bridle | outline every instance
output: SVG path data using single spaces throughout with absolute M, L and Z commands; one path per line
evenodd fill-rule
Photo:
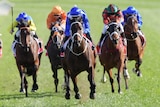
M 71 29 L 73 25 L 77 24 L 80 25 L 81 29 L 82 27 L 82 24 L 80 22 L 76 21 L 77 22 L 73 22 L 71 25 L 70 30 L 70 34 L 72 35 L 71 39 L 71 43 L 70 46 L 67 46 L 71 53 L 72 53 L 77 56 L 79 56 L 86 52 L 87 48 L 89 44 L 88 45 L 88 40 L 86 39 L 85 38 L 83 35 L 83 30 L 82 28 L 80 34 L 79 32 L 77 32 L 73 33 Z M 76 43 L 80 46 L 84 38 L 84 40 L 85 40 L 84 44 L 85 42 L 85 46 L 84 49 L 80 52 L 78 53 L 73 50 L 73 46 L 75 42 Z M 79 36 L 80 40 L 79 41 L 75 40 L 75 37 L 78 36 L 77 39 Z
M 129 38 L 126 36 L 126 38 L 128 41 L 134 41 L 137 37 L 139 35 L 138 31 L 136 31 L 136 28 L 135 31 L 132 31 L 132 32 L 128 31 L 125 30 L 125 35 L 127 35 L 130 36 L 131 38 Z M 130 16 L 127 18 L 127 22 L 124 27 L 127 27 L 127 29 L 133 30 L 132 29 L 134 29 L 133 20 L 132 23 L 130 23 L 130 25 L 127 24 L 129 23 L 128 21 L 130 20 L 132 20 L 133 17 L 135 19 L 135 16 L 133 15 Z M 126 28 L 125 28 L 126 29 Z
M 33 36 L 31 36 L 30 31 L 28 30 L 28 27 L 21 27 L 19 30 L 20 30 L 19 41 L 16 42 L 19 44 L 20 47 L 22 47 L 27 52 L 28 52 L 33 40 Z M 25 39 L 28 36 L 31 38 L 29 39 L 30 41 L 28 42 L 28 44 L 27 44 L 27 41 L 25 40 L 25 43 L 23 43 L 23 41 L 22 41 L 22 36 L 26 36 Z M 26 35 L 22 35 L 21 32 L 24 31 L 24 32 Z M 26 44 L 25 43 L 26 43 Z
M 52 34 L 52 40 L 53 44 L 57 45 L 58 49 L 59 48 L 61 47 L 61 43 L 63 39 L 63 36 L 62 38 L 64 31 L 63 33 L 63 29 L 59 29 L 59 27 L 62 27 L 58 24 L 59 25 L 55 24 L 52 28 L 52 32 L 51 30 Z

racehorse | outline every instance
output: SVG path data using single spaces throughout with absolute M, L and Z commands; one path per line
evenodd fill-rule
M 70 99 L 70 93 L 69 78 L 71 78 L 74 86 L 75 97 L 76 99 L 80 99 L 81 98 L 81 94 L 79 93 L 79 89 L 77 85 L 77 75 L 81 73 L 83 71 L 87 71 L 88 73 L 88 80 L 90 84 L 90 98 L 93 99 L 95 98 L 95 91 L 96 85 L 94 79 L 94 74 L 96 62 L 96 58 L 92 49 L 90 45 L 90 41 L 83 35 L 83 30 L 82 23 L 78 22 L 79 21 L 75 21 L 73 22 L 72 22 L 70 30 L 71 32 L 71 37 L 69 38 L 69 42 L 65 51 L 65 56 L 63 60 L 62 61 L 63 68 L 65 72 L 66 90 L 65 98 L 68 99 Z
M 140 69 L 141 63 L 142 65 L 142 60 L 144 53 L 144 49 L 146 45 L 146 42 L 144 37 L 138 32 L 139 30 L 138 26 L 138 22 L 136 16 L 132 15 L 133 16 L 129 16 L 127 19 L 127 23 L 124 26 L 125 35 L 127 40 L 127 54 L 128 60 L 132 60 L 130 61 L 134 60 L 136 61 L 135 65 L 135 69 L 134 67 L 133 70 L 137 75 L 138 76 L 142 77 L 140 76 L 142 76 Z
M 40 61 L 42 53 L 38 54 L 38 48 L 39 50 L 38 44 L 31 34 L 30 31 L 30 30 L 26 24 L 22 24 L 21 28 L 20 26 L 20 31 L 19 40 L 16 44 L 15 46 L 16 50 L 16 58 L 15 56 L 17 67 L 19 71 L 21 79 L 21 85 L 20 92 L 23 92 L 27 95 L 25 96 L 28 97 L 28 90 L 27 92 L 28 85 L 27 78 L 26 80 L 26 75 L 31 76 L 32 76 L 33 79 L 32 92 L 36 92 L 34 91 L 38 90 L 37 77 L 37 75 L 38 69 L 40 65 Z
M 114 92 L 114 87 L 113 85 L 114 81 L 112 73 L 112 69 L 115 68 L 117 68 L 118 72 L 117 76 L 118 88 L 118 93 L 122 93 L 121 90 L 120 77 L 121 79 L 121 73 L 123 73 L 124 77 L 125 77 L 125 73 L 127 69 L 126 66 L 126 59 L 125 46 L 123 44 L 122 39 L 120 35 L 119 29 L 119 25 L 117 23 L 113 22 L 112 22 L 108 24 L 108 27 L 106 35 L 103 40 L 102 42 L 101 53 L 99 56 L 99 58 L 100 62 L 104 69 L 105 72 L 106 70 L 108 74 L 110 79 L 111 87 L 112 92 Z M 128 90 L 128 85 L 127 78 L 123 78 L 125 79 L 126 90 L 127 88 Z
M 64 34 L 62 27 L 61 28 L 61 23 L 59 23 L 58 21 L 54 23 L 52 29 L 51 33 L 52 37 L 52 38 L 49 42 L 48 46 L 47 47 L 48 57 L 50 61 L 51 65 L 51 68 L 53 72 L 54 83 L 56 88 L 55 91 L 56 93 L 58 90 L 58 82 L 59 82 L 57 70 L 63 67 L 61 65 L 60 50 L 62 41 L 64 37 L 63 32 Z

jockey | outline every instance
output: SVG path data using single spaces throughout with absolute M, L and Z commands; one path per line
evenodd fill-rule
M 12 46 L 12 50 L 15 55 L 15 48 L 14 50 L 16 42 L 19 41 L 20 31 L 20 26 L 22 21 L 28 22 L 27 23 L 28 25 L 31 32 L 30 32 L 33 37 L 37 39 L 38 39 L 38 36 L 36 34 L 36 27 L 31 16 L 27 15 L 25 12 L 21 12 L 16 19 L 9 28 L 9 31 L 12 35 L 14 31 L 14 28 L 17 27 L 18 29 L 14 37 L 14 40 Z M 41 43 L 39 43 L 40 49 L 41 47 Z
M 107 5 L 109 6 L 103 10 L 102 15 L 104 26 L 104 28 L 103 28 L 100 40 L 97 46 L 97 50 L 100 55 L 101 40 L 102 41 L 106 34 L 108 28 L 108 24 L 111 22 L 116 22 L 119 26 L 121 31 L 119 32 L 121 32 L 121 36 L 124 38 L 124 31 L 123 27 L 121 23 L 123 20 L 123 15 L 121 11 L 118 7 L 119 6 L 117 6 L 113 4 L 109 4 L 111 5 Z M 124 45 L 126 45 L 125 41 L 126 43 L 125 39 L 123 42 L 124 42 Z
M 90 33 L 90 28 L 89 21 L 87 15 L 84 10 L 83 10 L 79 8 L 75 5 L 75 6 L 71 8 L 70 12 L 67 13 L 66 26 L 65 32 L 64 45 L 62 48 L 62 53 L 61 54 L 63 57 L 64 53 L 63 53 L 65 49 L 68 42 L 67 41 L 70 36 L 71 36 L 70 32 L 71 20 L 78 17 L 81 17 L 82 19 L 84 31 L 84 35 L 92 42 L 92 39 Z M 94 47 L 92 44 L 92 49 L 94 49 Z
M 63 9 L 59 6 L 54 6 L 52 10 L 48 15 L 46 22 L 47 23 L 47 27 L 50 31 L 51 29 L 51 33 L 47 43 L 45 46 L 45 49 L 47 49 L 48 44 L 51 39 L 52 35 L 52 29 L 53 25 L 56 21 L 60 21 L 58 22 L 62 24 L 62 29 L 65 30 L 66 18 L 66 14 L 64 10 L 61 10 Z
M 127 21 L 128 16 L 135 15 L 137 17 L 139 30 L 138 33 L 141 35 L 139 36 L 143 36 L 144 38 L 144 36 L 140 29 L 141 29 L 143 22 L 142 23 L 142 18 L 137 9 L 136 10 L 133 6 L 129 6 L 127 9 L 122 11 L 124 17 L 124 21 L 122 23 L 123 27 Z

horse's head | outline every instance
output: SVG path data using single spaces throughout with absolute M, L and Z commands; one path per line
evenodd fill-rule
M 84 40 L 83 31 L 83 27 L 81 23 L 77 21 L 76 22 L 72 22 L 70 30 L 71 38 L 72 36 L 71 41 L 71 46 L 70 50 L 76 54 L 78 54 L 83 53 L 86 47 L 85 38 Z
M 57 22 L 53 24 L 52 31 L 51 30 L 52 39 L 53 43 L 57 45 L 58 48 L 62 47 L 61 46 L 62 41 L 64 36 L 63 33 L 64 35 L 64 30 L 61 25 L 61 23 Z
M 120 27 L 117 23 L 113 22 L 109 24 L 108 25 L 107 34 L 109 35 L 110 39 L 114 44 L 118 44 L 120 37 Z
M 30 48 L 29 48 L 31 45 L 33 38 L 31 35 L 31 31 L 30 31 L 29 27 L 21 27 L 20 30 L 19 42 L 20 46 L 24 49 L 24 51 L 28 52 Z
M 127 22 L 124 27 L 125 34 L 127 39 L 133 39 L 137 37 L 138 35 L 138 23 L 137 19 L 135 15 L 129 15 L 127 18 Z

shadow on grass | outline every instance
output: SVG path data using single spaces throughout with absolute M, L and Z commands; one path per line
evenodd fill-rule
M 59 93 L 53 92 L 44 92 L 40 93 L 36 92 L 31 92 L 33 93 L 28 93 L 28 97 L 25 97 L 25 93 L 16 94 L 12 94 L 0 95 L 0 101 L 3 100 L 7 100 L 18 99 L 31 98 L 37 98 L 50 97 L 55 97 L 53 96 L 58 97 L 63 97 L 61 98 L 65 97 L 62 95 L 62 93 L 57 92 Z

